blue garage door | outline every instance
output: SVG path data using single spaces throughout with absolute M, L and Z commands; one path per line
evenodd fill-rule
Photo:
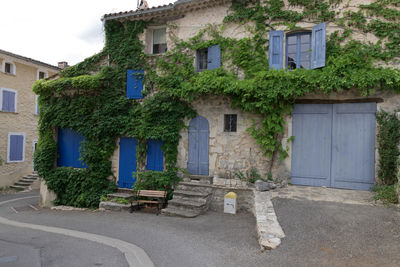
M 293 135 L 295 139 L 293 143 L 291 177 L 291 183 L 300 185 L 323 186 L 352 189 L 369 190 L 374 183 L 375 149 L 375 130 L 376 124 L 375 119 L 376 103 L 348 103 L 344 104 L 296 104 L 293 111 Z
M 64 129 L 58 128 L 58 148 L 59 156 L 57 160 L 57 166 L 71 167 L 78 168 L 87 168 L 87 165 L 83 161 L 79 160 L 81 156 L 80 153 L 81 142 L 85 139 L 81 134 L 69 129 Z
M 136 156 L 136 149 L 137 143 L 136 139 L 132 138 L 120 138 L 120 144 L 119 142 L 120 147 L 119 162 L 119 171 L 118 186 L 121 188 L 127 188 L 131 189 L 133 186 L 136 180 L 132 175 L 132 172 L 136 172 L 137 167 Z

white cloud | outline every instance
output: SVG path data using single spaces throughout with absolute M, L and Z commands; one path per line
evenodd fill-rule
M 77 63 L 101 50 L 103 46 L 103 34 L 101 18 L 103 14 L 113 13 L 123 11 L 135 10 L 137 5 L 136 0 L 71 0 L 65 1 L 43 0 L 37 1 L 25 0 L 2 1 L 0 21 L 0 48 L 7 51 L 55 65 L 60 61 L 67 61 L 71 64 Z M 157 6 L 174 2 L 173 0 L 148 0 L 149 6 Z

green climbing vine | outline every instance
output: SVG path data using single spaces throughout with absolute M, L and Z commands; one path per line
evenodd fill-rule
M 102 52 L 60 73 L 60 78 L 48 81 L 39 80 L 34 87 L 34 92 L 40 95 L 39 147 L 35 156 L 35 164 L 40 175 L 46 179 L 49 187 L 57 193 L 58 203 L 80 206 L 96 206 L 101 195 L 115 189 L 115 181 L 108 178 L 112 176 L 110 159 L 116 147 L 116 138 L 120 136 L 134 137 L 138 140 L 137 155 L 139 172 L 143 173 L 145 166 L 146 139 L 162 139 L 166 170 L 157 181 L 157 174 L 151 172 L 142 175 L 142 185 L 171 184 L 176 178 L 176 168 L 177 148 L 180 137 L 179 132 L 185 127 L 183 119 L 194 117 L 196 113 L 189 104 L 194 100 L 205 95 L 220 95 L 230 97 L 233 105 L 244 111 L 261 115 L 262 121 L 251 126 L 248 130 L 266 154 L 273 155 L 279 152 L 282 159 L 288 154 L 280 141 L 285 125 L 285 115 L 290 113 L 293 104 L 296 99 L 309 93 L 329 93 L 358 88 L 362 95 L 368 95 L 378 90 L 400 91 L 400 70 L 381 67 L 376 63 L 380 60 L 393 61 L 400 54 L 399 15 L 391 6 L 399 6 L 398 0 L 376 0 L 373 4 L 362 6 L 359 12 L 346 12 L 343 17 L 338 17 L 334 10 L 342 0 L 288 0 L 293 9 L 287 9 L 283 0 L 267 0 L 261 1 L 233 0 L 230 14 L 226 16 L 221 27 L 210 25 L 185 42 L 173 35 L 174 47 L 163 56 L 154 57 L 143 54 L 143 45 L 138 37 L 148 24 L 142 21 L 127 21 L 123 23 L 112 20 L 106 23 L 106 44 Z M 268 31 L 282 25 L 289 30 L 298 29 L 298 23 L 307 19 L 316 23 L 325 21 L 337 24 L 342 30 L 331 33 L 327 38 L 326 67 L 314 70 L 298 69 L 291 71 L 268 69 Z M 61 167 L 54 168 L 57 152 L 53 128 L 71 128 L 86 137 L 82 147 L 83 159 L 88 166 L 87 170 Z M 222 54 L 222 68 L 197 72 L 193 64 L 196 50 L 220 44 Z M 129 100 L 125 96 L 126 69 L 145 69 L 145 100 Z M 225 27 L 232 23 L 246 24 L 250 36 L 240 39 L 231 38 L 224 35 Z M 351 39 L 354 31 L 370 32 L 380 39 L 376 44 L 364 43 Z

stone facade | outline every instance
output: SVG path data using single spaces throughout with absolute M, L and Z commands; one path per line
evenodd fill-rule
M 271 160 L 264 155 L 259 146 L 246 130 L 251 124 L 253 119 L 256 123 L 260 121 L 259 115 L 245 113 L 231 107 L 230 99 L 224 97 L 206 96 L 194 101 L 192 105 L 199 115 L 207 119 L 210 125 L 209 146 L 209 175 L 214 176 L 214 181 L 219 185 L 227 185 L 240 188 L 245 186 L 241 180 L 235 179 L 235 171 L 245 173 L 252 168 L 257 169 L 260 175 L 265 177 L 269 171 Z M 213 25 L 217 28 L 222 25 L 224 17 L 230 13 L 230 1 L 203 1 L 213 3 L 206 7 L 199 2 L 188 3 L 184 5 L 194 5 L 191 9 L 182 4 L 174 10 L 157 13 L 147 12 L 142 15 L 131 13 L 118 18 L 119 14 L 115 14 L 115 19 L 124 19 L 136 20 L 156 18 L 153 20 L 161 22 L 148 25 L 149 26 L 140 37 L 145 47 L 145 53 L 151 53 L 152 33 L 153 29 L 165 26 L 167 34 L 166 42 L 169 49 L 173 48 L 175 39 L 187 41 L 201 30 Z M 398 108 L 400 101 L 400 96 L 387 92 L 377 92 L 367 97 L 360 95 L 356 89 L 344 92 L 334 93 L 329 95 L 319 94 L 305 96 L 298 100 L 308 103 L 324 103 L 331 101 L 331 103 L 349 102 L 377 102 L 378 110 L 392 111 Z M 284 147 L 289 146 L 289 157 L 282 162 L 275 162 L 272 169 L 273 178 L 278 178 L 286 181 L 290 179 L 291 163 L 291 143 L 287 141 L 292 135 L 292 116 L 287 114 L 286 119 L 285 131 L 282 142 Z M 182 137 L 179 144 L 178 167 L 186 169 L 188 160 L 188 131 L 184 129 L 181 133 Z M 241 38 L 249 36 L 248 25 L 240 25 L 231 23 L 224 28 L 222 35 L 233 38 Z M 337 16 L 341 17 L 347 11 L 357 11 L 360 4 L 367 4 L 373 1 L 352 0 L 336 4 Z M 237 132 L 224 132 L 224 114 L 237 114 Z M 365 42 L 377 43 L 378 38 L 372 34 L 366 34 L 359 31 L 354 31 L 351 38 Z M 296 24 L 298 30 L 310 30 L 317 24 L 312 21 L 305 20 Z M 334 23 L 327 23 L 326 34 L 328 35 L 336 31 L 342 32 L 344 28 Z M 112 159 L 114 176 L 118 177 L 118 153 L 117 150 Z M 285 25 L 277 25 L 274 30 L 287 30 Z M 300 7 L 291 6 L 285 1 L 288 9 L 296 10 Z M 107 19 L 114 19 L 112 14 L 106 16 Z M 399 67 L 398 63 L 393 63 L 395 67 Z M 376 160 L 379 156 L 376 151 Z M 229 65 L 222 62 L 223 66 Z
M 3 67 L 0 72 L 0 88 L 12 89 L 17 92 L 16 108 L 16 112 L 10 112 L 0 111 L 0 158 L 4 161 L 0 168 L 0 187 L 8 186 L 12 184 L 23 176 L 33 172 L 33 161 L 34 145 L 38 139 L 37 126 L 39 117 L 36 113 L 36 97 L 32 90 L 32 86 L 39 76 L 39 71 L 45 73 L 47 77 L 54 75 L 59 71 L 59 68 L 37 61 L 0 50 L 0 66 L 3 66 L 6 62 L 12 64 L 15 68 L 15 72 L 11 73 L 5 73 Z M 25 149 L 23 162 L 7 162 L 8 136 L 9 133 L 25 133 L 24 143 Z

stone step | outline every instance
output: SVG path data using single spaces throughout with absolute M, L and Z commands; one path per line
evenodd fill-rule
M 212 192 L 212 188 L 211 187 L 204 184 L 189 182 L 180 182 L 177 187 L 176 189 L 178 190 L 185 191 L 193 191 L 206 193 L 210 193 Z
M 173 198 L 173 200 L 180 201 L 191 201 L 195 202 L 202 203 L 206 204 L 207 200 L 206 198 L 201 197 L 189 196 L 175 195 Z
M 161 210 L 161 214 L 168 216 L 175 216 L 187 218 L 192 218 L 196 217 L 201 214 L 201 212 L 192 210 L 184 209 L 179 209 L 172 207 L 168 207 L 166 208 Z
M 175 196 L 190 197 L 202 197 L 204 198 L 209 196 L 210 194 L 211 193 L 207 192 L 191 191 L 189 190 L 174 190 L 174 194 L 173 192 L 174 198 Z
M 32 183 L 34 182 L 38 179 L 28 179 L 24 177 L 22 178 L 18 181 L 22 182 L 26 182 L 29 183 L 27 182 Z
M 40 177 L 35 177 L 28 175 L 27 176 L 23 176 L 22 179 L 25 179 L 34 181 L 38 179 Z
M 200 202 L 191 200 L 179 199 L 173 199 L 169 201 L 168 202 L 168 207 L 173 207 L 179 209 L 183 208 L 185 209 L 197 211 L 201 212 L 205 210 L 207 207 L 205 202 Z
M 108 197 L 113 198 L 119 198 L 128 199 L 134 196 L 134 194 L 132 193 L 126 193 L 118 192 L 116 193 L 112 193 L 107 195 Z
M 14 183 L 14 185 L 23 186 L 30 186 L 33 182 L 34 181 L 29 182 L 25 182 L 20 180 L 20 181 Z
M 9 187 L 15 189 L 20 190 L 24 190 L 28 188 L 28 186 L 13 185 L 12 185 Z
M 118 188 L 118 191 L 116 192 L 121 193 L 133 194 L 134 190 L 133 189 L 123 188 Z
M 100 202 L 99 207 L 101 209 L 112 211 L 129 211 L 129 210 L 131 206 L 130 204 L 124 204 L 108 201 L 102 201 L 104 202 Z
M 195 182 L 203 184 L 212 184 L 213 182 L 213 176 L 194 175 L 193 175 L 184 175 L 183 180 L 186 182 Z

